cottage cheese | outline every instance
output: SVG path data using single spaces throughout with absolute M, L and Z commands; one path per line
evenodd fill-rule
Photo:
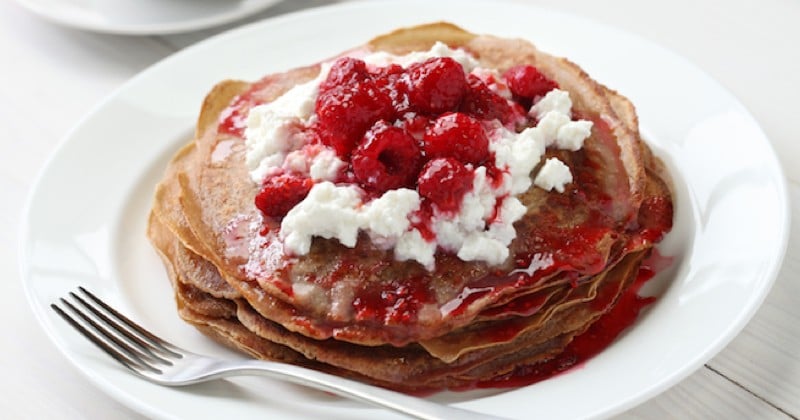
M 386 66 L 390 64 L 398 64 L 404 67 L 416 62 L 421 62 L 434 57 L 447 57 L 451 58 L 463 66 L 465 73 L 471 72 L 479 66 L 478 61 L 471 55 L 462 49 L 453 49 L 441 42 L 436 42 L 429 51 L 413 52 L 409 54 L 400 56 L 391 54 L 386 52 L 379 52 L 373 53 L 361 58 L 365 63 L 377 66 Z
M 275 173 L 276 169 L 282 167 L 288 153 L 301 148 L 305 142 L 302 137 L 296 135 L 297 127 L 308 122 L 313 115 L 315 103 L 321 82 L 325 80 L 329 71 L 330 65 L 323 65 L 319 74 L 315 79 L 295 86 L 274 101 L 254 107 L 249 112 L 245 128 L 246 164 L 254 182 L 260 183 L 265 177 Z M 288 165 L 297 165 L 297 155 Z

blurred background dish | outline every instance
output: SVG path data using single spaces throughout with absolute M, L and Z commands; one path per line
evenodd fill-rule
M 168 34 L 192 31 L 229 23 L 259 12 L 279 2 L 281 0 L 16 0 L 19 4 L 47 20 L 70 27 L 99 32 L 132 35 Z

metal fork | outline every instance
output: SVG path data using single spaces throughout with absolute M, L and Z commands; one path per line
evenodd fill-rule
M 79 293 L 70 292 L 71 301 L 61 297 L 60 304 L 77 316 L 73 316 L 56 304 L 51 304 L 51 308 L 84 336 L 124 366 L 139 376 L 157 384 L 168 386 L 183 386 L 235 375 L 261 375 L 284 380 L 386 408 L 418 419 L 498 419 L 491 416 L 444 405 L 325 373 L 284 363 L 255 360 L 225 360 L 197 354 L 178 347 L 158 337 L 132 321 L 82 287 L 78 287 Z

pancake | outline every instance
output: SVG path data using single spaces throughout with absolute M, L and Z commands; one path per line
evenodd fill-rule
M 462 387 L 488 377 L 478 372 L 491 372 L 490 378 L 505 373 L 516 364 L 507 362 L 512 358 L 532 363 L 558 352 L 574 336 L 584 331 L 590 323 L 604 311 L 597 311 L 597 305 L 611 305 L 630 279 L 630 271 L 637 269 L 642 253 L 629 255 L 624 263 L 616 265 L 613 270 L 571 291 L 579 297 L 566 304 L 549 306 L 547 322 L 533 318 L 514 318 L 510 320 L 478 325 L 448 334 L 422 348 L 418 346 L 397 347 L 391 346 L 365 347 L 334 340 L 315 340 L 289 331 L 259 314 L 243 298 L 233 301 L 215 297 L 200 290 L 205 284 L 196 277 L 178 277 L 174 285 L 181 317 L 222 343 L 260 358 L 287 361 L 287 348 L 302 354 L 309 360 L 318 361 L 379 385 L 402 384 L 402 389 L 417 392 L 437 386 Z M 173 252 L 186 254 L 190 258 L 196 258 L 173 237 L 155 218 L 150 224 L 151 237 L 161 237 L 161 247 L 174 246 Z M 469 348 L 469 343 L 480 342 L 488 334 L 494 337 L 491 348 Z M 450 360 L 444 360 L 435 352 L 446 353 L 449 346 L 456 346 L 461 354 Z M 498 330 L 501 334 L 516 340 L 496 340 Z M 212 267 L 211 271 L 200 278 L 216 275 Z M 234 304 L 234 317 L 228 310 Z M 538 349 L 529 353 L 521 349 Z M 519 331 L 516 335 L 509 334 L 512 330 Z M 605 296 L 598 300 L 598 294 Z M 297 363 L 302 360 L 290 360 Z
M 147 233 L 168 269 L 180 316 L 217 341 L 256 357 L 300 364 L 408 392 L 466 388 L 508 374 L 517 368 L 551 360 L 613 307 L 631 287 L 642 262 L 671 227 L 673 206 L 668 173 L 640 137 L 635 109 L 627 99 L 593 80 L 573 62 L 543 53 L 528 42 L 473 34 L 445 22 L 398 30 L 344 54 L 358 58 L 377 51 L 398 54 L 428 50 L 437 41 L 470 53 L 483 67 L 503 72 L 515 65 L 531 65 L 570 94 L 573 115 L 592 123 L 591 133 L 579 150 L 547 149 L 544 158 L 555 158 L 566 165 L 573 177 L 563 193 L 532 187 L 518 196 L 526 212 L 514 225 L 517 237 L 508 245 L 509 256 L 502 264 L 464 260 L 440 248 L 431 267 L 413 260 L 399 261 L 391 251 L 362 232 L 352 248 L 334 239 L 315 237 L 307 254 L 297 255 L 284 249 L 280 236 L 280 221 L 265 215 L 253 203 L 262 185 L 251 181 L 240 125 L 252 107 L 273 101 L 294 87 L 315 79 L 323 67 L 318 64 L 269 75 L 256 82 L 224 81 L 213 88 L 204 101 L 193 140 L 175 155 L 156 190 Z

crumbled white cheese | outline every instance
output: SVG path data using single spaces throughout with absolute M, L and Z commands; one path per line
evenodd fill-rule
M 580 120 L 578 121 L 571 121 L 561 126 L 558 131 L 556 138 L 556 146 L 560 149 L 572 151 L 576 151 L 582 148 L 584 140 L 591 135 L 592 122 L 584 120 Z
M 568 92 L 558 89 L 553 89 L 531 107 L 529 114 L 539 120 L 536 127 L 544 138 L 546 146 L 554 145 L 560 149 L 576 151 L 582 148 L 583 141 L 591 134 L 592 122 L 584 120 L 571 121 L 571 111 L 572 103 Z
M 347 165 L 347 163 L 341 160 L 331 148 L 325 148 L 318 153 L 312 158 L 308 172 L 312 180 L 317 181 L 323 180 L 332 181 L 336 179 L 336 178 Z
M 509 253 L 508 246 L 517 235 L 512 223 L 522 218 L 527 210 L 516 197 L 505 197 L 501 205 L 497 217 L 497 221 L 490 224 L 488 229 L 472 231 L 467 234 L 457 252 L 457 256 L 464 261 L 482 260 L 492 265 L 500 264 L 508 258 Z
M 435 261 L 434 257 L 437 246 L 437 242 L 430 242 L 423 238 L 421 234 L 418 230 L 414 229 L 405 232 L 399 239 L 395 246 L 394 251 L 395 258 L 401 261 L 414 260 L 418 262 L 429 270 L 433 270 Z
M 572 103 L 568 92 L 560 89 L 553 89 L 546 94 L 531 107 L 529 114 L 534 117 L 539 118 L 549 112 L 555 112 L 571 118 L 571 111 Z
M 550 191 L 554 189 L 560 193 L 564 192 L 564 186 L 568 183 L 572 182 L 572 175 L 568 166 L 558 159 L 556 158 L 548 158 L 545 162 L 537 174 L 534 180 L 534 184 L 542 189 Z
M 530 173 L 539 162 L 545 151 L 545 139 L 541 130 L 537 127 L 527 128 L 518 134 L 499 126 L 492 134 L 489 148 L 495 155 L 495 164 L 498 168 L 506 169 L 511 177 L 511 184 L 510 193 L 519 194 L 527 191 L 531 184 Z
M 309 170 L 309 161 L 305 150 L 300 149 L 289 152 L 285 155 L 282 166 L 286 170 L 299 173 L 307 173 Z
M 313 237 L 335 238 L 345 246 L 355 247 L 358 231 L 368 232 L 374 241 L 388 247 L 392 247 L 410 227 L 409 214 L 419 209 L 420 199 L 417 191 L 404 188 L 388 191 L 380 197 L 365 204 L 361 202 L 361 191 L 355 186 L 338 186 L 330 182 L 322 182 L 314 185 L 306 198 L 293 208 L 284 218 L 281 224 L 281 234 L 286 248 L 289 252 L 302 255 L 308 252 Z
M 368 231 L 374 240 L 382 239 L 394 243 L 410 226 L 409 214 L 420 209 L 420 198 L 417 191 L 405 188 L 400 189 L 387 191 L 380 197 L 371 201 L 365 205 L 362 211 L 363 218 L 362 223 L 362 229 Z
M 476 232 L 472 232 L 464 241 L 457 253 L 458 258 L 464 261 L 469 261 L 482 260 L 487 262 L 492 265 L 496 265 L 502 263 L 508 257 L 509 253 L 507 245 L 497 240 L 487 237 Z
M 545 113 L 543 117 L 540 118 L 536 128 L 541 134 L 546 146 L 549 147 L 556 143 L 558 133 L 561 127 L 570 122 L 570 118 L 566 115 L 555 111 Z
M 508 256 L 508 246 L 516 234 L 509 235 L 509 229 L 493 228 L 488 223 L 509 226 L 513 232 L 513 223 L 520 219 L 524 213 L 520 208 L 525 209 L 516 197 L 509 196 L 510 176 L 504 174 L 501 186 L 494 187 L 486 175 L 486 167 L 477 167 L 474 173 L 473 188 L 463 198 L 459 212 L 454 215 L 435 213 L 432 222 L 438 245 L 445 250 L 455 253 L 459 258 L 465 261 L 481 260 L 493 265 L 501 264 Z M 495 216 L 495 221 L 489 220 L 497 209 L 500 213 Z
M 287 250 L 293 253 L 302 255 L 309 252 L 313 235 L 325 238 L 336 238 L 339 242 L 348 247 L 354 247 L 357 240 L 361 217 L 357 209 L 361 205 L 360 190 L 354 186 L 337 186 L 330 182 L 325 181 L 314 185 L 306 198 L 289 211 L 281 222 L 280 236 Z
M 301 138 L 295 135 L 297 126 L 308 121 L 314 113 L 314 107 L 320 84 L 327 76 L 329 66 L 323 66 L 319 74 L 315 79 L 295 86 L 273 101 L 252 108 L 249 112 L 245 131 L 246 163 L 252 179 L 259 183 L 277 167 L 282 166 L 286 154 L 302 146 Z
M 362 58 L 367 64 L 378 66 L 386 66 L 393 63 L 406 67 L 411 64 L 417 62 L 421 62 L 434 57 L 449 57 L 461 64 L 464 69 L 465 73 L 469 73 L 479 65 L 478 61 L 471 55 L 463 49 L 453 49 L 441 42 L 437 42 L 427 51 L 419 51 L 400 56 L 391 54 L 386 52 L 378 52 L 372 53 Z

